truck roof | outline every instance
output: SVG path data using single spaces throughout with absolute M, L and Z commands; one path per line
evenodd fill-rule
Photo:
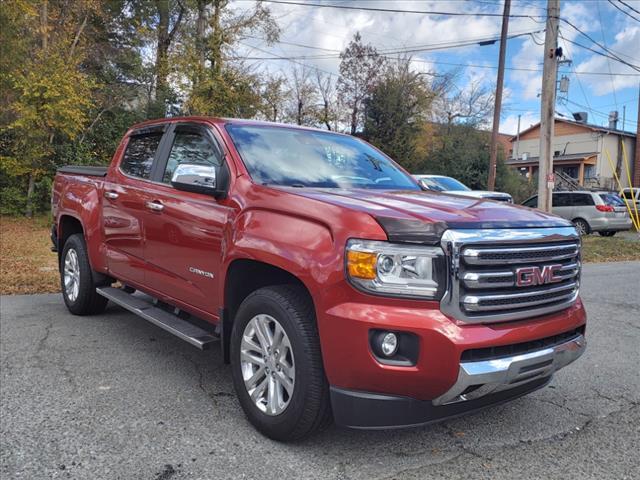
M 206 122 L 219 125 L 230 124 L 246 125 L 267 126 L 277 126 L 281 127 L 322 132 L 328 132 L 328 130 L 318 128 L 278 122 L 272 122 L 259 120 L 206 116 L 179 116 L 177 117 L 168 117 L 144 121 L 133 125 L 130 129 L 136 129 L 147 126 L 165 123 L 186 122 L 193 121 Z M 333 133 L 344 135 L 339 132 L 331 131 Z

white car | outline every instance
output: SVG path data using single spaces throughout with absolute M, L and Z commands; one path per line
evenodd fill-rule
M 451 177 L 438 175 L 412 175 L 422 187 L 429 190 L 476 198 L 480 198 L 513 203 L 512 196 L 508 193 L 492 191 L 473 190 L 457 180 Z

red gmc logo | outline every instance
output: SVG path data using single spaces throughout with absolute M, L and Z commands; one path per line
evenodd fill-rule
M 515 273 L 516 277 L 516 286 L 521 287 L 532 286 L 558 282 L 562 280 L 562 277 L 558 276 L 557 273 L 562 267 L 562 265 L 548 265 L 541 267 L 534 266 L 530 267 L 523 267 L 516 269 Z

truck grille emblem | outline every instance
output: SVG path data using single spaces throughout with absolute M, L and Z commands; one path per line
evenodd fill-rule
M 516 280 L 516 286 L 521 287 L 533 286 L 559 282 L 562 280 L 562 277 L 557 275 L 557 273 L 562 267 L 562 265 L 556 264 L 554 265 L 548 265 L 541 267 L 534 266 L 517 268 L 515 272 Z

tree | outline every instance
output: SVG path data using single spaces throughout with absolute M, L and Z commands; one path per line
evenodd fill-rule
M 478 80 L 472 80 L 465 88 L 460 88 L 456 85 L 455 78 L 456 75 L 451 75 L 446 83 L 447 87 L 443 92 L 435 103 L 434 114 L 434 120 L 447 125 L 451 125 L 455 123 L 463 123 L 478 126 L 483 126 L 487 124 L 493 112 L 494 102 L 494 89 L 490 89 L 485 86 Z
M 316 117 L 317 95 L 316 86 L 311 79 L 311 72 L 309 68 L 305 66 L 295 66 L 292 70 L 290 85 L 290 104 L 288 110 L 288 115 L 290 119 L 298 125 L 314 125 Z
M 317 91 L 321 100 L 321 104 L 318 110 L 318 121 L 322 124 L 329 130 L 335 130 L 338 117 L 336 93 L 336 84 L 332 79 L 330 74 L 323 74 L 320 70 L 316 70 L 316 79 Z
M 286 79 L 281 75 L 269 76 L 263 83 L 260 94 L 262 101 L 261 112 L 268 121 L 276 122 L 281 120 L 284 113 L 286 99 L 290 93 L 287 88 Z
M 269 45 L 279 38 L 279 27 L 273 18 L 269 9 L 259 2 L 252 8 L 247 10 L 239 10 L 227 0 L 198 0 L 196 6 L 195 29 L 195 35 L 189 34 L 182 47 L 183 62 L 181 66 L 186 78 L 190 78 L 190 84 L 184 87 L 188 92 L 186 107 L 187 113 L 198 114 L 225 115 L 231 114 L 255 115 L 260 107 L 260 100 L 257 76 L 251 74 L 243 64 L 241 59 L 236 58 L 233 49 L 248 36 L 261 35 L 261 39 Z
M 425 80 L 423 74 L 411 71 L 410 66 L 410 58 L 403 58 L 394 63 L 388 65 L 384 73 L 376 85 L 372 87 L 370 94 L 366 101 L 366 113 L 363 137 L 409 169 L 416 163 L 416 148 L 418 137 L 422 131 L 422 127 L 430 111 L 431 103 L 434 96 L 429 85 Z
M 384 58 L 377 54 L 377 50 L 369 44 L 363 44 L 360 34 L 356 33 L 353 39 L 340 55 L 341 61 L 339 69 L 340 75 L 338 82 L 338 90 L 341 102 L 347 107 L 350 113 L 350 131 L 353 136 L 363 124 L 363 104 L 370 91 L 373 87 L 383 68 Z
M 34 197 L 37 181 L 45 175 L 50 167 L 55 148 L 54 141 L 56 137 L 74 139 L 87 121 L 87 112 L 92 104 L 92 91 L 95 85 L 90 77 L 80 68 L 86 56 L 83 35 L 91 17 L 99 14 L 101 5 L 88 2 L 80 2 L 71 9 L 63 2 L 51 2 L 43 0 L 37 12 L 27 3 L 19 3 L 16 8 L 25 15 L 23 19 L 30 32 L 38 32 L 22 38 L 13 38 L 14 43 L 21 45 L 21 50 L 30 54 L 19 63 L 15 63 L 9 75 L 11 92 L 7 107 L 9 111 L 7 124 L 3 123 L 2 136 L 12 140 L 3 151 L 3 169 L 16 179 L 28 177 L 25 214 L 31 216 L 34 210 Z

